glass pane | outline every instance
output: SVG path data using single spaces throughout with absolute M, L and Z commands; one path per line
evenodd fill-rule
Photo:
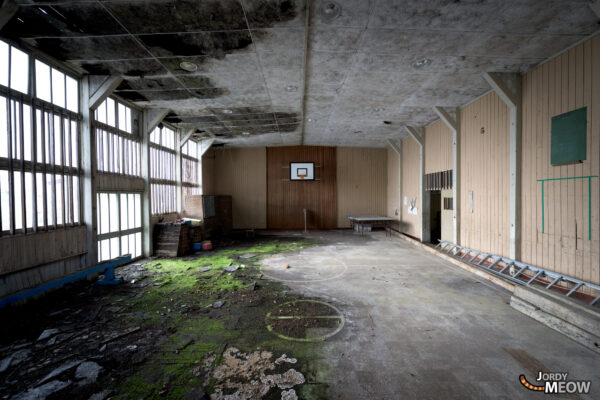
M 22 212 L 23 203 L 21 193 L 22 195 L 21 188 L 21 176 L 20 172 L 13 172 L 13 178 L 14 200 L 14 209 L 15 225 L 15 229 L 20 229 L 23 227 Z
M 129 245 L 128 247 L 129 242 L 128 237 L 127 235 L 121 237 L 121 255 L 124 255 L 129 253 Z
M 135 194 L 135 228 L 139 228 L 142 226 L 141 219 L 141 195 L 139 194 Z
M 78 153 L 79 149 L 78 144 L 78 129 L 77 122 L 75 121 L 71 121 L 71 139 L 72 145 L 71 143 L 72 153 L 72 166 L 76 168 L 78 168 Z
M 126 126 L 125 131 L 129 132 L 127 133 L 132 133 L 132 122 L 131 109 L 128 107 L 126 107 Z
M 61 174 L 55 175 L 56 183 L 56 220 L 57 218 L 56 224 L 59 225 L 63 224 L 63 204 L 62 191 L 63 179 Z
M 38 60 L 35 61 L 36 83 L 36 96 L 39 98 L 48 102 L 51 102 L 51 97 L 50 74 L 50 67 L 44 63 Z
M 7 101 L 5 97 L 0 96 L 0 157 L 4 157 L 4 158 L 8 157 L 8 147 L 7 140 L 8 142 L 7 129 Z
M 106 99 L 97 109 L 95 113 L 95 117 L 98 122 L 106 123 Z
M 25 53 L 11 46 L 11 69 L 10 86 L 14 89 L 23 93 L 28 93 L 29 62 L 29 56 Z
M 31 106 L 24 104 L 23 107 L 23 140 L 24 158 L 27 162 L 32 160 L 32 137 L 31 124 Z
M 50 145 L 51 141 L 50 134 L 50 125 L 52 122 L 52 118 L 51 114 L 47 113 L 44 113 L 44 123 L 45 129 L 44 127 L 45 149 L 45 159 L 47 164 L 51 163 L 51 159 L 50 157 L 51 153 L 51 149 Z
M 106 239 L 101 241 L 101 251 L 102 257 L 101 261 L 109 260 L 110 258 L 110 239 Z
M 70 195 L 69 180 L 68 176 L 64 176 L 64 178 L 61 174 L 61 178 L 63 178 L 64 200 L 64 223 L 67 224 L 72 222 L 70 216 Z
M 119 225 L 118 202 L 118 197 L 116 193 L 109 193 L 110 205 L 109 203 L 110 211 L 110 232 L 115 232 L 119 230 Z
M 133 259 L 135 256 L 136 251 L 135 246 L 135 234 L 131 234 L 127 236 L 129 244 L 128 248 L 129 250 L 129 252 L 132 256 Z
M 123 105 L 124 104 L 118 103 L 118 128 L 121 130 L 126 131 L 126 115 L 125 108 L 127 108 Z
M 20 126 L 19 122 L 20 118 L 20 110 L 19 103 L 11 99 L 11 126 L 10 130 L 12 151 L 12 157 L 16 159 L 21 159 L 21 150 L 20 143 L 21 145 L 20 136 Z
M 47 208 L 47 225 L 54 225 L 54 194 L 53 175 L 47 173 L 46 178 L 46 186 Z
M 56 69 L 52 69 L 52 100 L 53 104 L 61 107 L 65 107 L 65 75 Z
M 128 203 L 127 198 L 127 194 L 122 193 L 121 195 L 120 193 L 120 206 L 121 218 L 120 216 L 121 222 L 121 230 L 126 230 L 128 229 L 127 208 Z
M 40 110 L 36 110 L 36 128 L 37 134 L 36 132 L 37 138 L 37 157 L 36 155 L 37 162 L 42 162 L 43 158 L 43 152 L 42 129 L 42 125 L 41 127 L 42 121 L 42 114 Z
M 54 126 L 54 144 L 55 148 L 54 161 L 55 165 L 61 165 L 62 161 L 62 141 L 61 122 L 61 118 L 56 115 L 53 116 Z
M 98 213 L 100 216 L 100 234 L 109 233 L 109 202 L 107 193 L 100 193 L 100 204 L 98 209 Z
M 106 102 L 107 102 L 107 124 L 114 127 L 116 126 L 115 109 L 115 102 L 112 98 L 108 98 Z
M 141 233 L 136 233 L 135 236 L 135 257 L 141 256 Z
M 116 237 L 110 239 L 111 255 L 111 259 L 113 259 L 119 257 L 120 254 L 119 239 L 120 238 Z
M 9 179 L 8 171 L 0 170 L 0 206 L 1 230 L 5 231 L 10 229 L 10 224 L 9 217 L 10 219 L 9 195 L 10 197 L 9 188 Z
M 78 89 L 78 82 L 74 79 L 68 76 L 66 76 L 67 103 L 66 108 L 74 112 L 78 112 L 78 102 L 79 98 Z
M 79 223 L 80 208 L 79 201 L 79 181 L 78 176 L 73 176 L 73 201 L 74 219 L 73 223 Z
M 64 139 L 64 160 L 63 165 L 70 166 L 70 151 L 71 153 L 70 144 L 71 142 L 69 136 L 69 129 L 70 127 L 69 120 L 65 119 L 63 119 Z
M 9 67 L 8 69 L 9 55 L 9 45 L 1 40 L 0 43 L 0 85 L 8 87 L 8 73 Z
M 29 172 L 25 172 L 25 197 L 26 219 L 26 228 L 33 228 L 33 174 Z
M 133 194 L 129 194 L 128 197 L 128 221 L 129 229 L 133 229 L 135 226 L 135 205 L 134 203 L 135 199 L 135 195 Z
M 44 197 L 43 193 L 44 185 L 43 173 L 36 173 L 36 185 L 37 207 L 37 226 L 40 227 L 44 226 Z

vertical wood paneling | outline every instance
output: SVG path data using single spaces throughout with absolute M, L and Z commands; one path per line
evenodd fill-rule
M 387 211 L 386 216 L 400 220 L 400 209 L 399 186 L 399 157 L 395 150 L 388 148 L 387 155 Z
M 306 208 L 308 212 L 308 219 L 307 224 L 309 229 L 336 229 L 336 147 L 301 146 L 277 147 L 267 149 L 267 224 L 270 229 L 304 229 L 303 209 Z M 315 162 L 315 181 L 290 181 L 289 162 Z
M 203 182 L 203 194 L 222 195 L 232 195 L 233 229 L 265 229 L 267 225 L 266 205 L 267 201 L 266 195 L 267 191 L 266 170 L 266 147 L 252 148 L 214 149 L 208 151 L 203 158 Z
M 387 149 L 339 147 L 337 154 L 337 184 L 338 188 L 337 205 L 337 227 L 349 227 L 347 215 L 385 215 L 387 211 Z
M 452 150 L 453 136 L 452 132 L 443 121 L 439 120 L 425 127 L 425 144 L 426 148 L 425 159 L 425 173 L 430 173 L 449 170 L 453 170 L 453 157 Z
M 402 140 L 402 177 L 401 181 L 402 187 L 402 231 L 407 234 L 419 239 L 421 238 L 421 215 L 422 211 L 419 207 L 420 201 L 420 149 L 418 144 L 411 138 Z M 417 209 L 417 215 L 409 214 L 409 208 L 412 198 L 416 199 L 415 206 Z M 404 204 L 404 198 L 407 198 L 407 205 Z
M 543 233 L 541 185 L 536 179 L 562 178 L 600 174 L 600 37 L 596 36 L 523 76 L 523 156 L 522 163 L 523 213 L 524 217 L 522 239 L 523 261 L 595 283 L 600 283 L 599 239 L 600 224 L 599 219 L 599 178 L 593 178 L 590 194 L 587 180 L 568 180 L 544 182 L 544 229 Z M 582 107 L 587 107 L 587 148 L 586 159 L 583 163 L 557 166 L 551 166 L 550 159 L 551 117 Z M 592 200 L 591 221 L 592 241 L 588 240 L 589 219 L 588 202 L 590 195 Z
M 509 110 L 495 93 L 491 93 L 461 109 L 461 191 L 460 195 L 462 207 L 460 226 L 461 226 L 461 244 L 468 247 L 501 255 L 508 256 L 509 248 Z M 469 208 L 469 191 L 473 191 L 473 212 Z M 485 134 L 479 133 L 483 126 Z

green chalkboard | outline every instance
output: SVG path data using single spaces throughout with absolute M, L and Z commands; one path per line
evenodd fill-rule
M 586 122 L 587 108 L 583 107 L 576 110 L 552 117 L 551 124 L 551 164 L 553 165 L 576 162 L 582 161 L 586 159 Z

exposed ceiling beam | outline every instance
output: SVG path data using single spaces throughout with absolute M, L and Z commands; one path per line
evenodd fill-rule
M 600 0 L 596 0 L 589 4 L 590 8 L 594 11 L 599 18 L 600 18 Z
M 509 89 L 498 75 L 495 73 L 484 72 L 483 77 L 497 94 L 501 97 L 504 102 L 510 107 L 517 107 L 518 103 L 518 100 L 514 93 Z
M 452 117 L 444 108 L 436 106 L 433 107 L 436 113 L 440 118 L 448 127 L 449 128 L 454 131 L 458 131 L 459 129 L 456 118 Z
M 424 146 L 424 136 L 422 133 L 422 129 L 417 128 L 407 125 L 406 124 L 406 129 L 410 135 L 420 146 Z
M 180 147 L 184 147 L 183 146 L 190 138 L 195 131 L 195 127 L 194 129 L 190 129 L 184 133 L 180 143 Z
M 89 103 L 90 109 L 96 109 L 107 97 L 111 95 L 114 90 L 118 87 L 123 80 L 123 77 L 118 75 L 112 75 L 107 77 L 99 84 L 98 88 L 94 90 L 90 97 L 90 101 Z M 89 76 L 90 82 L 94 80 L 97 77 Z
M 399 155 L 401 155 L 401 148 L 393 139 L 389 138 L 388 137 L 387 142 L 394 151 Z
M 148 133 L 152 132 L 166 116 L 170 111 L 167 109 L 149 109 L 145 111 L 147 124 L 146 131 Z
M 200 157 L 202 157 L 208 150 L 213 144 L 215 140 L 216 139 L 213 138 L 209 139 L 204 139 L 200 141 L 201 152 Z
M 303 145 L 305 144 L 306 105 L 306 96 L 308 76 L 308 56 L 309 40 L 310 12 L 310 1 L 306 1 L 306 7 L 305 34 L 304 47 L 303 70 L 303 80 L 301 112 L 301 137 L 300 144 Z
M 11 1 L 2 1 L 2 5 L 0 7 L 0 30 L 14 17 L 18 10 L 18 5 Z

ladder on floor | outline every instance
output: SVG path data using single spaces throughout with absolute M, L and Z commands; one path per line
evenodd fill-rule
M 527 286 L 539 279 L 548 278 L 552 281 L 544 287 L 548 290 L 552 288 L 559 289 L 568 297 L 583 287 L 588 287 L 593 289 L 600 293 L 600 286 L 584 281 L 524 263 L 508 258 L 475 250 L 443 240 L 439 240 L 437 247 L 440 251 L 451 254 L 456 258 L 471 265 L 481 268 L 493 274 L 509 280 L 520 285 Z M 600 294 L 588 304 L 592 306 L 600 301 Z M 567 288 L 557 285 L 560 282 L 565 282 L 571 287 Z

